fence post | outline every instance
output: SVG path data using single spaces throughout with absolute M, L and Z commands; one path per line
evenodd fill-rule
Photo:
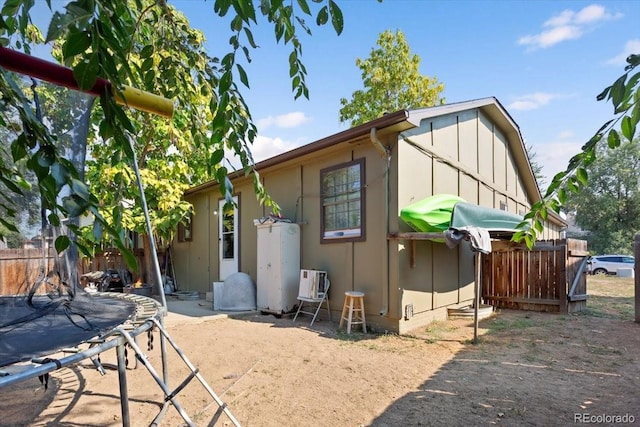
M 640 261 L 640 234 L 636 234 L 634 238 L 634 257 L 636 262 L 634 264 L 634 281 L 635 289 L 634 287 L 635 303 L 635 322 L 640 322 L 640 267 L 637 262 Z

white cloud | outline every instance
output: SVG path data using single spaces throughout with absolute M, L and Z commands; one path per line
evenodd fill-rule
M 255 163 L 262 161 L 294 149 L 302 145 L 302 142 L 296 141 L 287 141 L 277 137 L 273 138 L 264 136 L 257 136 L 253 143 L 249 148 Z M 225 148 L 225 159 L 232 168 L 239 169 L 241 165 L 240 159 L 236 157 L 232 150 Z
M 620 18 L 623 14 L 609 12 L 602 6 L 597 4 L 593 4 L 585 7 L 578 11 L 569 10 L 565 10 L 544 22 L 542 26 L 545 29 L 539 33 L 525 36 L 518 39 L 517 44 L 526 46 L 530 49 L 543 48 L 548 48 L 564 41 L 577 39 L 593 29 L 598 23 Z
M 618 66 L 622 66 L 626 65 L 626 58 L 631 54 L 640 54 L 640 39 L 634 39 L 626 42 L 626 43 L 622 52 L 614 57 L 606 61 L 606 64 L 611 65 Z
M 552 100 L 561 96 L 561 95 L 549 93 L 539 92 L 535 92 L 537 93 L 528 94 L 516 97 L 514 101 L 510 103 L 507 107 L 509 110 L 520 111 L 524 111 L 537 109 L 548 104 Z
M 283 153 L 291 150 L 300 146 L 301 143 L 293 141 L 287 141 L 277 137 L 273 138 L 264 136 L 258 136 L 251 147 L 251 151 L 255 162 L 258 162 Z
M 536 153 L 535 160 L 542 168 L 542 173 L 546 178 L 546 184 L 550 183 L 554 176 L 560 172 L 566 170 L 569 160 L 575 155 L 581 152 L 581 148 L 584 142 L 576 142 L 569 139 L 560 138 L 557 140 L 541 144 L 537 144 L 533 145 L 533 151 Z
M 563 131 L 558 134 L 558 138 L 564 139 L 568 139 L 574 137 L 575 133 L 574 132 L 569 130 L 564 130 L 566 131 Z
M 259 119 L 256 123 L 259 131 L 263 131 L 271 126 L 275 126 L 281 128 L 291 128 L 299 126 L 309 121 L 311 119 L 302 112 L 292 112 L 290 113 L 284 114 L 276 116 L 269 116 L 265 118 Z

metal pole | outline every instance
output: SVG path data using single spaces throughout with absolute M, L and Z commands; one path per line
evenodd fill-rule
M 116 92 L 108 80 L 98 77 L 93 87 L 88 89 L 81 89 L 76 81 L 72 69 L 4 47 L 0 47 L 0 66 L 6 69 L 74 90 L 84 92 L 94 96 L 100 96 L 104 93 L 111 93 L 117 103 L 123 105 L 143 111 L 172 118 L 174 107 L 172 101 L 163 97 L 128 86 L 122 86 L 122 93 Z
M 149 241 L 150 251 L 151 249 L 154 269 L 156 276 L 156 281 L 159 287 L 163 309 L 162 317 L 166 316 L 168 312 L 162 277 L 160 270 L 154 237 L 145 196 L 144 189 L 137 162 L 137 158 L 132 140 L 131 135 L 128 135 L 128 139 L 132 153 L 133 159 L 133 164 L 137 179 L 138 186 L 146 224 Z M 169 383 L 168 372 L 168 367 L 166 355 L 166 347 L 164 334 L 160 334 L 160 340 L 163 381 L 168 387 Z
M 237 419 L 233 415 L 222 400 L 216 394 L 199 372 L 173 340 L 166 332 L 159 321 L 156 319 L 150 319 L 159 328 L 161 335 L 165 336 L 169 343 L 186 365 L 191 371 L 195 373 L 195 376 L 201 384 L 229 418 L 233 424 L 233 425 L 238 427 L 241 425 Z
M 116 348 L 118 373 L 120 392 L 120 398 L 122 418 L 122 425 L 126 427 L 130 427 L 130 416 L 128 404 L 128 398 L 126 374 L 125 344 L 125 340 L 121 339 L 117 340 L 121 343 Z
M 635 307 L 635 322 L 640 322 L 640 267 L 639 263 L 640 259 L 640 234 L 636 234 L 634 238 L 634 252 L 635 260 L 634 273 Z
M 153 378 L 163 391 L 167 399 L 170 400 L 174 407 L 190 427 L 195 425 L 191 420 L 188 415 L 173 395 L 171 391 L 159 376 L 153 367 L 148 361 L 141 350 L 130 335 L 123 328 L 117 328 L 134 352 L 141 357 L 138 358 L 146 368 Z
M 154 271 L 156 275 L 156 280 L 159 286 L 160 290 L 161 299 L 164 311 L 163 315 L 167 315 L 167 306 L 158 259 L 157 258 L 156 246 L 149 214 L 143 185 L 138 165 L 134 146 L 131 135 L 128 135 L 128 140 L 132 153 L 133 159 L 132 159 L 140 194 L 140 198 L 145 218 L 150 248 L 152 252 L 152 256 Z
M 475 295 L 474 312 L 474 339 L 473 341 L 474 345 L 477 344 L 478 326 L 478 312 L 480 301 L 480 278 L 481 254 L 477 252 L 475 255 L 475 278 L 474 291 Z

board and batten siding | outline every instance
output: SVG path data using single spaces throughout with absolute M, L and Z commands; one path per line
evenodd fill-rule
M 529 204 L 522 181 L 510 151 L 510 145 L 505 133 L 478 109 L 474 109 L 425 120 L 417 127 L 400 135 L 394 154 L 398 190 L 397 199 L 392 201 L 394 212 L 393 217 L 398 218 L 395 231 L 412 231 L 399 218 L 401 208 L 433 195 L 446 193 L 458 195 L 471 203 L 517 213 L 528 210 Z M 474 255 L 465 243 L 451 250 L 444 243 L 429 241 L 415 241 L 415 268 L 409 268 L 409 242 L 391 241 L 391 252 L 396 254 L 394 259 L 390 256 L 391 270 L 394 274 L 391 285 L 402 290 L 398 311 L 404 313 L 408 304 L 413 310 L 413 319 L 406 319 L 403 328 L 412 328 L 416 324 L 446 315 L 446 307 L 468 304 L 473 298 L 474 268 Z

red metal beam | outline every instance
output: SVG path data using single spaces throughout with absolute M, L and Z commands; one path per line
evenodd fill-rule
M 173 105 L 171 101 L 165 98 L 146 92 L 125 86 L 123 92 L 126 100 L 114 93 L 111 83 L 105 79 L 99 77 L 93 87 L 87 90 L 81 90 L 76 81 L 72 70 L 63 66 L 32 56 L 6 48 L 0 46 L 0 66 L 8 70 L 23 74 L 77 91 L 81 91 L 98 97 L 104 93 L 111 93 L 120 104 L 129 106 L 133 108 L 169 117 L 173 115 Z

